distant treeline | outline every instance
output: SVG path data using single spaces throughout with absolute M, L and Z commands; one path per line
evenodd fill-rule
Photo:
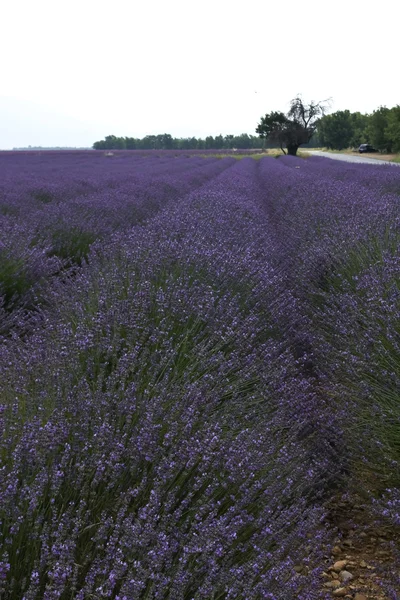
M 339 150 L 350 147 L 356 148 L 363 143 L 369 143 L 381 152 L 400 152 L 400 104 L 392 108 L 380 107 L 371 114 L 364 114 L 347 110 L 339 111 L 322 117 L 318 123 L 317 130 L 309 144 L 301 145 L 305 147 L 315 147 L 322 146 Z M 155 135 L 147 135 L 143 138 L 119 137 L 112 135 L 106 136 L 104 140 L 96 141 L 92 147 L 97 150 L 136 150 L 173 150 L 233 150 L 258 149 L 276 147 L 276 144 L 261 140 L 259 136 L 243 133 L 239 135 L 226 135 L 208 136 L 204 139 L 195 137 L 175 138 L 167 133 Z
M 378 150 L 384 152 L 400 152 L 400 104 L 392 108 L 380 107 L 371 114 L 352 113 L 348 110 L 339 111 L 322 117 L 318 125 L 318 134 L 320 145 L 328 148 L 341 150 L 350 147 L 356 148 L 363 143 L 368 143 L 372 145 Z
M 14 146 L 13 151 L 41 151 L 70 150 L 89 150 L 92 148 L 86 147 L 81 147 L 59 146 L 32 146 L 30 145 L 26 147 L 15 147 Z
M 205 139 L 193 137 L 183 138 L 174 138 L 169 134 L 166 133 L 157 135 L 148 135 L 143 138 L 122 137 L 118 137 L 111 135 L 106 136 L 104 140 L 98 141 L 93 144 L 93 148 L 97 150 L 119 149 L 162 150 L 208 150 L 257 149 L 274 147 L 276 146 L 267 143 L 263 143 L 259 136 L 244 133 L 239 135 L 229 135 L 207 136 Z
M 246 134 L 225 136 L 219 135 L 215 137 L 209 136 L 204 139 L 194 137 L 182 138 L 175 138 L 167 133 L 155 135 L 147 135 L 143 138 L 123 137 L 119 137 L 112 135 L 106 136 L 104 140 L 98 141 L 93 144 L 93 149 L 135 149 L 148 150 L 153 149 L 162 150 L 177 149 L 181 150 L 204 149 L 230 149 L 234 148 L 243 149 L 249 149 L 260 148 L 262 144 L 260 138 L 256 136 Z

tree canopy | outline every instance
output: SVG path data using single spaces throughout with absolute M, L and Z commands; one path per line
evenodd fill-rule
M 390 108 L 383 106 L 379 107 L 370 114 L 352 113 L 348 110 L 340 111 L 322 117 L 318 123 L 318 134 L 321 145 L 331 149 L 357 148 L 361 143 L 369 143 L 378 150 L 383 152 L 400 151 L 400 105 Z
M 319 119 L 324 115 L 328 104 L 327 100 L 318 102 L 311 101 L 309 104 L 305 104 L 300 96 L 298 96 L 290 101 L 290 110 L 286 113 L 274 111 L 265 115 L 257 126 L 256 131 L 260 137 L 265 139 L 280 146 L 283 153 L 286 153 L 285 147 L 289 155 L 296 155 L 300 145 L 309 143 L 316 130 Z

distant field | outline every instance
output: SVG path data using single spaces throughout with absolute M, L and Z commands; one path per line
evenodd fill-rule
M 110 598 L 114 600 L 307 600 L 328 597 L 341 580 L 341 596 L 357 593 L 386 599 L 400 597 L 400 546 L 400 310 L 400 171 L 397 167 L 344 163 L 320 157 L 235 156 L 93 151 L 84 152 L 0 153 L 0 597 L 15 600 Z M 345 564 L 330 568 L 339 557 Z M 345 557 L 357 547 L 353 561 Z

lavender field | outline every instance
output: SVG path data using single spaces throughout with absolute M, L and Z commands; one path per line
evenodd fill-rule
M 361 498 L 372 518 L 395 529 L 400 526 L 400 168 L 349 164 L 322 158 L 219 158 L 185 154 L 117 152 L 112 156 L 94 153 L 3 153 L 0 163 L 0 597 L 8 600 L 133 599 L 188 600 L 309 600 L 333 597 L 320 581 L 335 534 L 326 508 L 333 497 Z M 380 583 L 386 598 L 398 598 L 400 556 L 393 546 L 393 561 Z

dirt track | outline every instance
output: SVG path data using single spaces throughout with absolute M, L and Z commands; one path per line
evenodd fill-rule
M 341 153 L 333 153 L 314 150 L 307 150 L 307 152 L 315 156 L 321 156 L 332 159 L 336 160 L 340 160 L 348 162 L 368 164 L 394 165 L 400 167 L 400 163 L 396 163 L 391 161 L 378 159 L 378 158 L 365 157 L 363 156 Z

